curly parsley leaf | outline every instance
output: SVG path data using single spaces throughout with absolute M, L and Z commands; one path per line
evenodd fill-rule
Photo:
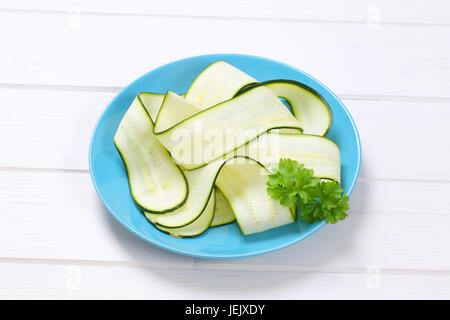
M 333 224 L 344 219 L 348 216 L 346 212 L 349 208 L 348 201 L 349 197 L 344 192 L 339 183 L 332 181 L 326 182 L 314 177 L 314 170 L 306 168 L 301 164 L 294 160 L 290 159 L 281 159 L 278 165 L 273 172 L 269 175 L 267 185 L 267 192 L 274 200 L 278 200 L 281 204 L 290 208 L 296 205 L 298 199 L 300 206 L 300 215 L 305 222 L 312 223 L 324 220 L 328 223 Z
M 338 183 L 333 181 L 327 182 L 322 181 L 315 186 L 312 197 L 314 198 L 308 203 L 300 203 L 300 214 L 303 220 L 309 223 L 321 221 L 325 219 L 326 223 L 333 224 L 344 219 L 349 215 L 345 212 L 349 209 L 348 201 L 349 197 L 343 193 L 343 190 Z
M 313 170 L 304 168 L 304 164 L 299 164 L 297 161 L 289 159 L 281 159 L 279 164 L 275 171 L 270 175 L 267 184 L 267 191 L 272 198 L 276 200 L 279 200 L 282 205 L 289 207 L 295 206 L 297 202 L 297 195 L 304 203 L 309 202 L 312 189 L 319 181 L 319 179 L 313 176 Z

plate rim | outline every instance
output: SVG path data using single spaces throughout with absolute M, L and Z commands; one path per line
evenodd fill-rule
M 93 148 L 94 142 L 97 132 L 105 114 L 116 99 L 127 90 L 130 86 L 144 78 L 150 73 L 162 68 L 168 67 L 169 65 L 192 59 L 212 58 L 216 56 L 223 60 L 225 56 L 243 57 L 247 58 L 263 60 L 278 64 L 294 70 L 308 77 L 326 90 L 340 105 L 349 119 L 356 136 L 357 154 L 356 173 L 353 180 L 350 184 L 348 194 L 350 196 L 357 182 L 360 173 L 361 163 L 361 143 L 359 133 L 353 118 L 346 107 L 333 91 L 332 91 L 320 81 L 307 73 L 295 67 L 283 62 L 270 58 L 255 55 L 235 53 L 215 53 L 211 54 L 207 54 L 191 56 L 175 60 L 157 67 L 143 74 L 122 88 L 120 92 L 115 95 L 102 112 L 97 121 L 91 134 L 88 153 L 89 157 L 89 171 L 92 182 L 98 196 L 108 211 L 119 223 L 123 227 L 137 236 L 144 241 L 164 250 L 175 253 L 196 258 L 219 259 L 228 259 L 248 257 L 260 255 L 280 250 L 286 248 L 311 236 L 326 225 L 325 221 L 318 223 L 311 229 L 307 232 L 303 233 L 297 238 L 274 247 L 256 250 L 248 253 L 230 254 L 200 254 L 189 252 L 166 245 L 162 242 L 147 238 L 140 234 L 133 226 L 128 224 L 115 212 L 104 198 L 94 177 L 93 167 Z

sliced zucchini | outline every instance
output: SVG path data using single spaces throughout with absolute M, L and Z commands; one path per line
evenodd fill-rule
M 340 151 L 337 145 L 331 140 L 325 137 L 313 135 L 270 132 L 263 135 L 258 139 L 245 146 L 245 151 L 240 151 L 239 154 L 244 154 L 261 162 L 264 166 L 270 170 L 277 165 L 281 158 L 288 158 L 296 160 L 307 168 L 313 169 L 316 177 L 332 180 L 340 182 Z
M 223 61 L 219 61 L 212 64 L 200 73 L 200 75 L 194 80 L 186 94 L 186 100 L 203 109 L 207 108 L 232 98 L 237 91 L 246 84 L 256 82 L 256 80 L 237 68 Z
M 138 95 L 139 100 L 140 98 L 142 104 L 145 108 L 149 115 L 153 123 L 155 123 L 158 113 L 163 101 L 165 96 L 164 94 L 160 94 L 147 92 L 143 92 L 139 94 Z
M 323 136 L 327 134 L 332 125 L 332 118 L 333 120 L 331 109 L 325 99 L 314 89 L 302 83 L 296 81 L 280 79 L 281 80 L 273 80 L 249 84 L 242 87 L 236 94 L 236 96 L 260 86 L 264 86 L 268 88 L 277 96 L 286 100 L 290 104 L 293 113 L 303 129 L 303 133 Z
M 121 121 L 114 137 L 114 143 L 124 161 L 128 175 L 130 188 L 132 196 L 135 201 L 143 210 L 156 213 L 165 213 L 182 206 L 186 200 L 188 195 L 188 185 L 185 177 L 182 171 L 172 160 L 170 155 L 153 134 L 153 124 L 148 114 L 138 98 L 136 98 L 131 105 Z
M 206 204 L 213 190 L 214 181 L 220 189 L 223 190 L 224 197 L 228 200 L 243 233 L 248 234 L 259 232 L 293 222 L 294 220 L 294 214 L 287 208 L 283 206 L 269 197 L 266 191 L 267 171 L 262 164 L 252 159 L 245 157 L 235 156 L 226 160 L 218 160 L 202 168 L 188 172 L 191 173 L 201 171 L 213 173 L 215 169 L 215 174 L 209 176 L 210 180 L 206 180 L 197 181 L 197 184 L 191 184 L 191 192 L 185 206 L 204 202 L 205 206 L 198 211 L 197 214 L 193 214 L 197 208 L 193 206 L 191 211 L 183 207 L 176 211 L 167 213 L 163 215 L 146 214 L 147 218 L 153 223 L 158 224 L 158 227 L 164 227 L 165 231 L 171 228 L 186 227 L 202 218 L 204 210 L 206 210 Z M 196 189 L 203 189 L 207 194 L 206 198 L 200 198 L 196 192 Z M 204 185 L 211 186 L 209 194 Z M 204 179 L 209 175 L 203 175 Z M 198 225 L 204 225 L 199 222 Z
M 141 93 L 133 103 L 118 129 L 114 141 L 124 160 L 129 177 L 131 191 L 136 202 L 145 212 L 145 216 L 160 230 L 176 237 L 188 237 L 201 234 L 209 227 L 225 224 L 236 220 L 244 235 L 256 233 L 294 222 L 296 213 L 270 198 L 266 191 L 267 173 L 283 158 L 295 159 L 314 170 L 316 176 L 328 180 L 340 181 L 340 159 L 339 148 L 330 140 L 320 136 L 326 134 L 331 127 L 332 115 L 328 104 L 316 91 L 298 82 L 289 80 L 273 80 L 259 83 L 247 74 L 223 61 L 219 61 L 211 65 L 200 74 L 183 97 L 171 92 L 165 94 Z M 293 116 L 278 98 L 283 98 L 291 105 Z M 170 184 L 162 178 L 161 171 L 170 177 Z M 184 192 L 184 199 L 174 205 L 175 200 Z
M 159 111 L 159 110 L 165 97 L 165 94 L 154 93 L 150 92 L 142 92 L 138 94 L 138 96 L 151 118 L 153 122 L 154 124 Z M 181 95 L 179 95 L 183 98 L 184 98 L 185 94 Z M 198 110 L 194 112 L 197 112 L 201 109 Z
M 186 100 L 203 109 L 230 99 L 242 93 L 258 86 L 265 86 L 280 98 L 284 98 L 291 106 L 293 114 L 297 119 L 303 129 L 305 134 L 326 135 L 330 129 L 332 124 L 332 115 L 331 108 L 323 97 L 314 89 L 298 81 L 281 79 L 259 82 L 242 71 L 223 61 L 218 61 L 207 68 L 194 80 L 186 95 Z
M 216 199 L 215 192 L 211 193 L 211 194 L 207 205 L 201 214 L 196 220 L 189 224 L 185 226 L 177 228 L 169 228 L 156 224 L 155 225 L 156 228 L 169 234 L 176 237 L 189 237 L 196 236 L 202 233 L 207 230 L 211 223 L 213 219 L 215 213 Z M 146 212 L 146 217 L 148 214 Z
M 166 94 L 162 103 L 159 111 L 156 118 L 154 130 L 156 132 L 162 132 L 168 128 L 172 127 L 182 121 L 193 116 L 202 110 L 189 102 L 177 94 L 169 91 Z M 169 106 L 163 109 L 163 106 Z M 163 110 L 166 112 L 159 112 Z
M 160 109 L 156 120 L 154 133 L 169 151 L 174 159 L 187 170 L 193 170 L 201 167 L 219 158 L 256 138 L 263 133 L 276 128 L 294 128 L 301 129 L 297 121 L 278 98 L 268 89 L 264 87 L 257 87 L 246 92 L 233 99 L 218 104 L 195 114 L 172 126 L 168 126 L 167 123 L 160 123 L 159 119 L 172 119 L 179 109 L 184 110 L 189 102 L 181 98 L 177 99 L 165 99 Z
M 208 200 L 213 190 L 214 182 L 217 175 L 225 161 L 226 160 L 220 160 L 212 163 L 197 170 L 189 171 L 184 171 L 189 185 L 189 197 L 183 206 L 176 210 L 163 214 L 146 214 L 147 218 L 152 222 L 159 225 L 170 228 L 176 228 L 185 226 L 196 220 L 202 213 L 207 205 Z
M 214 213 L 214 217 L 211 223 L 210 227 L 213 227 L 227 224 L 232 222 L 235 221 L 235 215 L 228 202 L 219 188 L 216 187 L 215 190 L 216 201 Z
M 244 158 L 238 157 L 230 161 L 223 168 L 216 181 L 216 185 L 220 188 L 232 208 L 239 226 L 243 234 L 246 235 L 260 232 L 294 222 L 294 215 L 290 210 L 271 198 L 266 191 L 266 186 L 268 170 L 260 163 L 249 158 Z
M 330 140 L 324 137 L 298 134 L 284 134 L 268 133 L 235 151 L 235 156 L 231 156 L 227 159 L 222 159 L 216 160 L 201 168 L 190 171 L 184 171 L 190 187 L 189 192 L 189 196 L 186 202 L 181 208 L 163 215 L 159 214 L 150 214 L 146 216 L 153 222 L 166 227 L 172 228 L 184 226 L 191 223 L 200 216 L 205 207 L 213 188 L 216 178 L 224 175 L 228 175 L 227 171 L 221 172 L 222 167 L 228 166 L 227 162 L 237 157 L 249 157 L 258 161 L 268 168 L 270 168 L 277 164 L 280 158 L 285 157 L 291 158 L 305 164 L 306 167 L 313 169 L 317 177 L 339 181 L 340 177 L 339 150 L 335 144 Z M 228 201 L 227 193 L 223 192 Z M 216 183 L 217 186 L 222 189 L 220 185 Z M 230 204 L 235 213 L 234 207 Z

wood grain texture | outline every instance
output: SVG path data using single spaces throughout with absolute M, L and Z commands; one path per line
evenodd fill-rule
M 35 265 L 13 264 L 0 264 L 0 282 L 3 290 L 0 290 L 0 298 L 7 299 L 31 298 L 50 299 L 96 299 L 100 298 L 111 299 L 281 299 L 415 299 L 449 298 L 450 275 L 437 276 L 423 275 L 402 275 L 386 273 L 381 270 L 379 275 L 371 273 L 363 274 L 297 273 L 279 273 L 234 271 L 222 272 L 192 269 L 180 270 L 153 268 L 107 267 L 71 265 L 49 265 L 45 264 Z
M 98 86 L 124 86 L 144 73 L 168 62 L 193 55 L 222 52 L 236 52 L 264 56 L 282 61 L 297 67 L 319 79 L 338 94 L 376 95 L 449 98 L 448 86 L 450 82 L 450 42 L 440 40 L 450 36 L 450 26 L 387 25 L 380 28 L 370 28 L 366 24 L 283 21 L 276 22 L 263 20 L 223 20 L 211 18 L 198 19 L 189 17 L 84 15 L 75 23 L 68 14 L 13 12 L 0 12 L 0 38 L 6 50 L 0 51 L 0 83 L 77 85 Z

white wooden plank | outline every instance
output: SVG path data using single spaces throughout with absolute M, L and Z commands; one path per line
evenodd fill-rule
M 450 184 L 434 183 L 419 184 L 388 182 L 364 182 L 357 185 L 351 201 L 352 214 L 346 221 L 325 228 L 306 240 L 282 251 L 258 257 L 228 261 L 200 260 L 199 265 L 209 268 L 244 268 L 262 265 L 271 270 L 312 270 L 316 268 L 337 269 L 347 268 L 360 269 L 374 264 L 380 268 L 450 270 L 450 256 L 446 254 L 450 236 L 447 230 L 450 223 L 450 204 L 443 200 L 447 197 Z M 146 243 L 121 227 L 104 209 L 93 188 L 87 173 L 80 173 L 7 170 L 0 170 L 0 210 L 2 217 L 0 228 L 0 242 L 4 244 L 0 249 L 0 257 L 100 261 L 114 261 L 137 264 L 153 265 L 162 262 L 182 266 L 190 266 L 194 260 L 165 252 Z
M 385 273 L 381 270 L 381 274 L 282 273 L 252 272 L 224 272 L 200 270 L 181 270 L 117 267 L 62 265 L 0 264 L 0 299 L 181 299 L 434 299 L 449 299 L 450 276 L 446 275 L 437 276 L 419 275 L 400 275 Z
M 187 2 L 178 0 L 132 0 L 125 3 L 121 1 L 95 1 L 83 0 L 74 2 L 70 0 L 46 0 L 37 2 L 26 0 L 3 0 L 0 9 L 19 10 L 58 11 L 95 13 L 124 14 L 177 15 L 186 15 L 204 17 L 247 18 L 272 19 L 321 20 L 364 22 L 376 24 L 381 23 L 411 23 L 448 24 L 450 20 L 446 13 L 450 9 L 448 1 L 442 0 L 433 0 L 425 2 L 418 0 L 347 0 L 343 2 L 338 2 L 331 0 L 318 0 L 313 2 L 304 0 L 279 0 L 275 6 L 271 0 L 236 0 L 220 1 L 196 0 Z
M 0 210 L 4 219 L 0 226 L 1 257 L 60 259 L 70 259 L 101 260 L 135 262 L 141 261 L 173 264 L 183 267 L 190 267 L 195 259 L 178 255 L 174 255 L 147 243 L 137 237 L 117 223 L 107 211 L 96 194 L 88 173 L 69 173 L 21 171 L 0 171 Z
M 195 55 L 230 51 L 270 57 L 295 66 L 313 75 L 339 94 L 449 97 L 448 86 L 450 82 L 450 42 L 441 40 L 450 36 L 450 26 L 413 26 L 387 25 L 380 28 L 373 28 L 365 24 L 343 23 L 318 23 L 293 21 L 201 19 L 185 17 L 151 16 L 82 15 L 75 23 L 65 12 L 60 14 L 23 12 L 0 12 L 0 38 L 5 49 L 0 52 L 0 83 L 54 84 L 100 86 L 124 86 L 142 74 L 158 66 L 177 59 Z
M 398 213 L 407 216 L 415 217 L 415 214 L 450 214 L 450 203 L 444 201 L 445 197 L 450 191 L 450 183 L 431 182 L 423 181 L 416 182 L 404 181 L 378 181 L 361 179 L 357 184 L 350 200 L 351 211 L 360 214 L 385 214 Z M 436 201 L 430 201 L 431 198 Z
M 371 181 L 358 183 L 350 200 L 350 217 L 336 225 L 327 226 L 302 242 L 293 246 L 271 254 L 269 259 L 263 256 L 234 260 L 199 260 L 199 267 L 220 270 L 268 270 L 297 271 L 312 268 L 317 271 L 321 270 L 374 267 L 412 270 L 417 269 L 450 270 L 450 258 L 447 253 L 446 227 L 450 222 L 450 207 L 445 199 L 450 191 L 450 183 L 416 182 L 393 182 Z M 445 225 L 441 230 L 440 224 Z
M 450 222 L 450 206 L 446 204 L 446 196 L 450 191 L 450 183 L 416 182 L 390 182 L 372 181 L 358 183 L 350 200 L 350 217 L 336 225 L 327 226 L 302 242 L 293 246 L 271 254 L 270 259 L 263 256 L 234 260 L 199 260 L 199 267 L 220 270 L 272 270 L 293 271 L 313 268 L 317 271 L 334 269 L 363 268 L 374 266 L 379 268 L 449 270 L 450 266 L 450 258 L 447 253 L 446 227 Z M 441 230 L 440 224 L 444 225 Z
M 10 137 L 2 142 L 3 155 L 0 166 L 15 167 L 56 168 L 71 169 L 88 169 L 88 152 L 91 135 L 98 119 L 104 109 L 116 94 L 110 93 L 56 91 L 25 90 L 15 89 L 0 89 L 2 100 L 2 110 L 7 110 L 8 116 L 1 118 L 0 135 L 4 137 Z
M 2 157 L 0 157 L 0 166 L 6 167 L 51 168 L 88 170 L 88 152 L 90 137 L 96 122 L 102 111 L 113 97 L 115 93 L 12 89 L 0 89 L 2 100 L 2 107 L 8 110 L 8 116 L 0 118 L 0 136 L 10 137 L 2 142 Z M 358 127 L 362 143 L 363 160 L 360 177 L 380 179 L 419 179 L 450 180 L 450 150 L 444 147 L 450 139 L 450 133 L 447 129 L 447 124 L 450 120 L 450 102 L 433 102 L 344 100 Z
M 447 252 L 447 231 L 447 227 L 450 222 L 450 214 L 441 215 L 429 213 L 415 214 L 357 214 L 353 213 L 351 217 L 340 224 L 326 227 L 302 242 L 286 249 L 273 253 L 269 256 L 260 256 L 235 260 L 200 260 L 198 265 L 208 269 L 227 270 L 231 269 L 246 270 L 277 270 L 281 271 L 304 270 L 337 270 L 357 267 L 362 268 L 373 266 L 381 268 L 388 268 L 414 270 L 418 269 L 433 270 L 450 270 L 450 261 Z M 447 225 L 441 228 L 440 224 Z
M 412 102 L 358 101 L 344 101 L 353 117 L 359 130 L 362 147 L 362 158 L 361 177 L 393 179 L 423 179 L 450 180 L 450 150 L 447 146 L 450 139 L 450 133 L 447 129 L 447 124 L 450 120 L 450 103 Z

